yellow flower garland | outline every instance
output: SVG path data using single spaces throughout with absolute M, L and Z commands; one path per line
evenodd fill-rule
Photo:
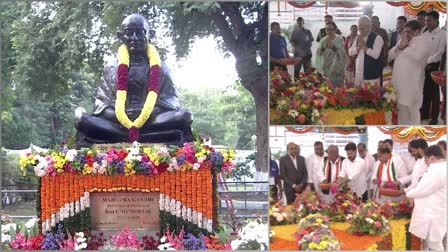
M 154 108 L 157 97 L 157 93 L 154 91 L 149 91 L 142 110 L 139 116 L 135 121 L 131 121 L 127 115 L 125 111 L 125 107 L 127 96 L 127 90 L 117 90 L 115 105 L 115 110 L 117 119 L 122 125 L 128 129 L 132 127 L 141 128 L 146 122 L 149 118 Z M 150 68 L 154 66 L 159 66 L 160 68 L 161 62 L 160 57 L 156 49 L 153 45 L 148 43 L 147 50 L 147 54 L 150 66 Z M 126 45 L 121 45 L 118 50 L 118 63 L 119 65 L 123 64 L 129 67 L 129 63 L 130 59 L 128 50 Z

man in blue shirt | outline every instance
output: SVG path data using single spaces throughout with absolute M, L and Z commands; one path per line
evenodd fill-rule
M 276 201 L 281 199 L 283 192 L 281 183 L 279 175 L 279 168 L 276 161 L 271 158 L 270 159 L 270 174 L 269 181 L 271 194 L 271 198 L 275 200 Z
M 272 22 L 271 24 L 270 43 L 270 71 L 273 71 L 275 67 L 279 67 L 280 70 L 287 71 L 287 67 L 286 66 L 282 61 L 282 59 L 289 58 L 289 55 L 287 49 L 287 44 L 285 38 L 281 35 L 281 31 L 280 24 L 276 22 Z
M 291 42 L 294 48 L 294 58 L 302 58 L 302 61 L 294 66 L 294 75 L 295 77 L 299 76 L 302 65 L 303 65 L 304 72 L 310 72 L 312 52 L 311 50 L 312 44 L 314 40 L 313 36 L 310 30 L 306 29 L 304 26 L 304 21 L 302 17 L 298 17 L 296 21 L 297 23 L 297 28 L 293 32 L 290 38 L 290 42 Z

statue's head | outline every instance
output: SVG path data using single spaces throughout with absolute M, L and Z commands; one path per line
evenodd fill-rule
M 139 14 L 131 14 L 125 18 L 122 22 L 121 26 L 121 30 L 117 33 L 118 37 L 128 48 L 131 53 L 146 53 L 147 44 L 150 38 L 150 31 L 148 22 L 145 17 Z

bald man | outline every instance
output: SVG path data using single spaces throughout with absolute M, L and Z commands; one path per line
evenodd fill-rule
M 339 156 L 339 152 L 338 147 L 334 145 L 330 145 L 328 148 L 327 152 L 328 156 L 324 158 L 322 166 L 322 169 L 317 170 L 317 176 L 320 183 L 336 183 L 337 178 L 339 177 L 341 172 L 342 162 L 344 158 Z M 323 191 L 324 195 L 329 193 L 328 189 Z
M 302 156 L 300 156 L 300 147 L 294 143 L 290 142 L 287 146 L 287 153 L 285 156 L 281 157 L 279 161 L 280 165 L 280 178 L 284 181 L 283 189 L 285 193 L 288 205 L 294 203 L 297 194 L 303 192 L 307 185 L 308 180 L 307 169 L 305 163 L 305 158 Z
M 370 18 L 366 16 L 361 16 L 358 21 L 358 29 L 359 35 L 356 41 L 352 45 L 349 51 L 349 56 L 356 56 L 355 79 L 354 84 L 359 86 L 367 82 L 380 85 L 380 79 L 382 74 L 383 64 L 382 51 L 384 42 L 380 35 L 371 31 L 371 22 Z

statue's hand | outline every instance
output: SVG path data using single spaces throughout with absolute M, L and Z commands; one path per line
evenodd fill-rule
M 143 126 L 149 118 L 151 114 L 154 109 L 155 104 L 157 99 L 157 93 L 153 91 L 150 91 L 147 96 L 144 107 L 143 108 L 140 114 L 136 120 L 134 121 L 135 122 L 132 124 L 138 128 L 144 127 Z
M 83 113 L 86 113 L 86 110 L 82 107 L 77 107 L 75 110 L 75 116 L 76 120 L 80 120 L 82 116 Z

